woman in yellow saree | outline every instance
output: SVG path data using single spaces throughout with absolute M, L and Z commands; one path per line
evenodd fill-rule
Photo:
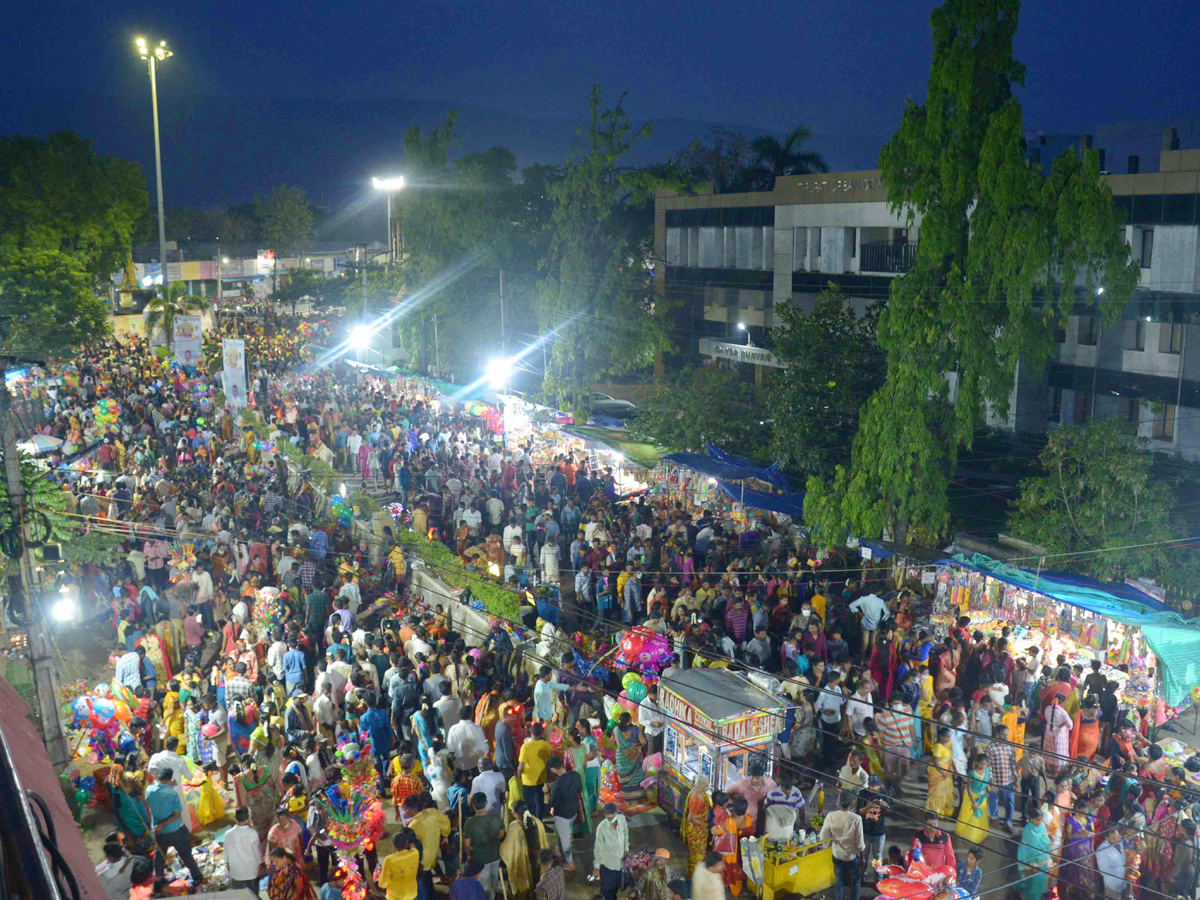
M 920 697 L 918 705 L 918 715 L 920 720 L 917 724 L 923 734 L 923 748 L 925 752 L 930 753 L 935 742 L 935 736 L 933 730 L 933 717 L 934 705 L 936 698 L 934 690 L 934 681 L 927 664 L 921 664 L 918 669 L 919 675 L 918 679 L 920 691 Z
M 946 818 L 954 816 L 954 768 L 952 756 L 950 728 L 943 726 L 938 728 L 937 739 L 932 748 L 932 759 L 927 769 L 928 783 L 928 793 L 926 809 Z
M 688 849 L 688 878 L 703 859 L 708 849 L 710 829 L 709 823 L 712 801 L 708 794 L 709 780 L 706 776 L 700 775 L 696 779 L 686 801 L 684 817 L 681 822 L 681 834 Z

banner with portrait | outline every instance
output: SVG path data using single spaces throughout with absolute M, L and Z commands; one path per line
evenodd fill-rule
M 236 409 L 247 408 L 247 401 L 245 361 L 245 339 L 224 339 L 222 345 L 224 384 L 227 406 Z
M 202 357 L 202 318 L 197 315 L 174 315 L 172 344 L 176 361 L 182 366 L 192 368 L 197 366 Z

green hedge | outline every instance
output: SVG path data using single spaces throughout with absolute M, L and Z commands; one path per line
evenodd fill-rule
M 478 573 L 467 571 L 460 559 L 443 544 L 432 542 L 412 531 L 400 531 L 397 536 L 398 542 L 406 549 L 425 562 L 441 580 L 451 587 L 457 589 L 468 587 L 490 615 L 516 623 L 520 623 L 520 603 L 517 595 L 490 581 Z

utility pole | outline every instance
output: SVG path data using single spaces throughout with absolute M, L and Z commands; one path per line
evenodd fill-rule
M 67 764 L 67 746 L 59 715 L 60 688 L 55 667 L 50 653 L 48 629 L 44 620 L 39 586 L 31 552 L 26 543 L 26 528 L 27 520 L 24 490 L 11 397 L 4 378 L 7 360 L 0 356 L 0 437 L 12 528 L 19 565 L 21 586 L 26 614 L 28 647 L 43 741 L 52 765 L 60 769 Z M 7 323 L 0 323 L 3 335 L 7 339 Z
M 508 356 L 507 349 L 506 323 L 505 312 L 505 291 L 504 270 L 501 266 L 499 270 L 499 289 L 500 311 L 500 323 L 502 350 L 502 358 L 507 360 Z

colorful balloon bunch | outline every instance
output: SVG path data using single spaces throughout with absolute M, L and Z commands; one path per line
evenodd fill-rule
M 196 545 L 190 542 L 171 545 L 168 549 L 168 563 L 175 570 L 176 574 L 172 576 L 172 582 L 177 583 L 185 579 L 195 567 L 197 562 Z
M 330 500 L 331 513 L 338 524 L 343 527 L 349 527 L 353 519 L 354 512 L 354 508 L 346 502 L 344 498 L 336 493 Z
M 105 398 L 98 401 L 92 410 L 95 420 L 98 424 L 106 426 L 114 424 L 119 420 L 121 409 L 117 401 Z
M 672 656 L 670 645 L 666 637 L 651 629 L 639 626 L 625 632 L 619 643 L 619 648 L 614 658 L 618 666 L 656 675 L 671 662 Z

